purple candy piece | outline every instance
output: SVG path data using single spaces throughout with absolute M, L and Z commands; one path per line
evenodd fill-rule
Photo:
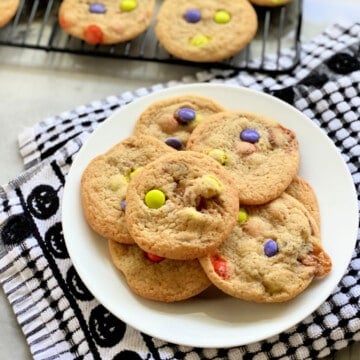
M 260 134 L 254 129 L 244 129 L 240 134 L 240 139 L 244 141 L 252 143 L 256 143 L 259 139 L 260 138 Z
M 184 15 L 184 18 L 187 22 L 192 23 L 196 23 L 200 21 L 201 19 L 201 12 L 197 9 L 188 9 Z
M 122 212 L 123 210 L 125 213 L 126 207 L 126 200 L 122 200 L 120 205 L 121 205 Z
M 180 108 L 175 112 L 174 116 L 175 118 L 180 124 L 185 125 L 194 120 L 196 116 L 196 112 L 193 109 L 184 107 L 185 108 Z
M 89 5 L 89 12 L 93 13 L 102 14 L 106 12 L 106 8 L 104 4 L 98 3 L 93 3 Z
M 178 138 L 172 137 L 174 138 L 167 138 L 165 141 L 166 144 L 171 147 L 177 150 L 181 150 L 183 147 L 183 143 Z
M 271 257 L 277 254 L 278 252 L 278 246 L 277 242 L 272 239 L 269 239 L 265 242 L 264 247 L 264 252 L 266 256 Z

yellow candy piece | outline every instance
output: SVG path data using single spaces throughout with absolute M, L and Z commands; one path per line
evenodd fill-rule
M 223 188 L 222 184 L 215 176 L 211 175 L 205 175 L 201 178 L 202 182 L 201 184 L 202 188 L 202 195 L 206 198 L 210 198 L 218 195 L 222 192 Z
M 202 218 L 201 213 L 196 210 L 195 208 L 191 207 L 187 207 L 182 209 L 179 211 L 179 216 L 182 216 L 188 218 L 186 219 L 198 220 Z
M 166 199 L 165 195 L 161 190 L 153 189 L 146 193 L 145 198 L 144 200 L 146 205 L 150 208 L 155 209 L 157 209 L 161 207 L 165 204 Z
M 137 175 L 141 168 L 142 167 L 138 167 L 136 168 L 130 172 L 129 177 L 131 181 L 133 179 L 135 175 Z
M 216 23 L 223 24 L 227 23 L 231 20 L 231 16 L 227 11 L 223 10 L 217 10 L 213 18 Z
M 190 45 L 194 46 L 195 47 L 201 47 L 205 46 L 210 42 L 210 38 L 206 36 L 201 34 L 197 34 L 192 38 L 190 40 Z
M 109 186 L 112 191 L 116 191 L 127 185 L 128 183 L 125 177 L 126 176 L 124 176 L 120 174 L 116 174 L 116 175 L 111 176 L 109 180 Z
M 240 208 L 239 210 L 238 217 L 237 219 L 239 224 L 242 224 L 246 222 L 248 218 L 248 215 L 245 209 L 244 208 Z
M 196 114 L 195 118 L 192 123 L 193 126 L 196 126 L 202 121 L 203 117 L 201 114 Z
M 222 150 L 218 149 L 210 149 L 212 150 L 207 150 L 206 153 L 208 155 L 217 161 L 222 165 L 225 165 L 227 161 L 227 157 L 226 153 Z
M 120 9 L 123 11 L 130 11 L 134 10 L 137 6 L 137 1 L 135 0 L 122 0 L 120 4 Z

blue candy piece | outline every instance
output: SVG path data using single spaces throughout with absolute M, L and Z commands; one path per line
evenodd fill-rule
M 122 212 L 123 210 L 125 213 L 126 207 L 126 200 L 122 200 L 120 205 L 121 205 Z
M 266 256 L 271 257 L 277 254 L 278 252 L 278 246 L 277 242 L 272 239 L 269 239 L 265 242 L 264 247 L 264 252 Z
M 184 15 L 184 19 L 189 23 L 196 23 L 200 21 L 201 19 L 201 12 L 197 9 L 188 9 Z
M 194 120 L 196 116 L 196 112 L 193 109 L 185 107 L 184 108 L 180 108 L 175 112 L 174 116 L 177 121 L 182 125 L 185 125 Z
M 244 129 L 240 134 L 240 139 L 244 141 L 252 143 L 256 143 L 259 139 L 260 138 L 260 134 L 254 129 Z
M 93 3 L 89 5 L 89 12 L 94 13 L 101 14 L 106 13 L 106 8 L 104 4 L 98 3 Z
M 171 147 L 177 150 L 181 150 L 183 147 L 183 143 L 178 138 L 172 137 L 174 138 L 167 138 L 165 141 L 166 144 Z

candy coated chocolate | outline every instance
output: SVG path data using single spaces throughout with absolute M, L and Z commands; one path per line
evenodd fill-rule
M 254 129 L 246 129 L 242 131 L 240 135 L 241 140 L 252 143 L 256 143 L 259 139 L 260 138 L 260 134 Z
M 161 207 L 165 204 L 166 199 L 165 195 L 162 191 L 157 189 L 153 189 L 146 193 L 145 198 L 145 203 L 148 207 L 153 209 L 157 209 Z
M 175 137 L 170 137 L 165 140 L 165 143 L 169 146 L 177 150 L 181 150 L 183 148 L 183 144 L 180 139 L 179 139 Z
M 201 12 L 197 9 L 188 9 L 184 15 L 184 19 L 189 23 L 196 23 L 200 21 L 201 19 Z
M 91 13 L 95 13 L 100 14 L 106 13 L 106 8 L 104 4 L 98 3 L 91 3 L 89 6 L 89 10 Z
M 121 208 L 124 212 L 126 209 L 126 200 L 122 200 L 121 203 Z
M 180 124 L 185 125 L 194 120 L 196 116 L 196 112 L 193 109 L 185 107 L 177 110 L 175 114 L 175 118 Z
M 264 252 L 266 256 L 271 257 L 277 254 L 278 252 L 278 246 L 277 242 L 271 239 L 269 239 L 265 242 L 264 247 Z

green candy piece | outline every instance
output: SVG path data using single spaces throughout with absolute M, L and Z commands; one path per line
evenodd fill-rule
M 165 204 L 166 199 L 165 195 L 161 190 L 153 189 L 146 193 L 145 198 L 145 203 L 148 207 L 153 209 L 157 209 L 161 207 Z
M 238 223 L 241 224 L 245 223 L 247 221 L 248 217 L 248 215 L 245 209 L 244 208 L 240 208 L 239 210 L 238 217 Z

